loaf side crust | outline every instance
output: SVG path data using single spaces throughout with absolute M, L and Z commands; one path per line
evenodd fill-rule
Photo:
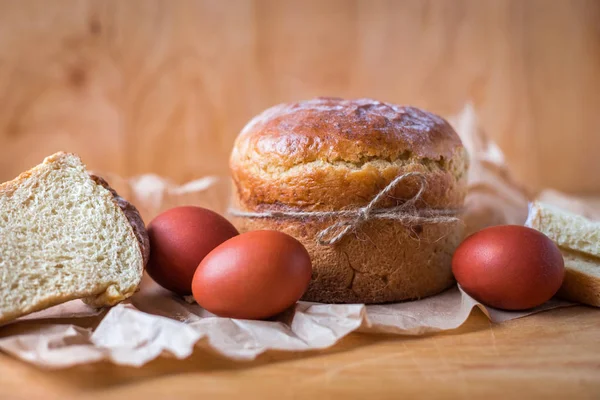
M 335 245 L 320 245 L 315 239 L 319 232 L 335 221 L 298 220 L 282 218 L 276 219 L 239 218 L 233 217 L 232 221 L 241 233 L 254 230 L 269 229 L 281 231 L 295 237 L 305 246 L 311 257 L 313 273 L 307 292 L 303 296 L 302 300 L 329 303 L 358 303 L 371 304 L 395 302 L 422 298 L 440 293 L 455 283 L 451 269 L 451 256 L 462 240 L 464 227 L 461 221 L 446 224 L 428 224 L 406 226 L 396 221 L 378 220 L 367 222 Z

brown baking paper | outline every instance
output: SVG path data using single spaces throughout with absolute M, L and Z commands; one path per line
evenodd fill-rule
M 76 300 L 23 318 L 0 329 L 0 350 L 40 367 L 61 368 L 104 360 L 123 365 L 140 366 L 160 356 L 169 356 L 181 359 L 190 356 L 195 348 L 203 347 L 237 360 L 249 360 L 268 350 L 304 351 L 330 347 L 353 331 L 410 335 L 420 335 L 457 328 L 465 322 L 475 307 L 481 309 L 492 322 L 499 323 L 538 312 L 571 304 L 554 299 L 538 308 L 524 312 L 507 312 L 485 307 L 456 287 L 435 296 L 416 301 L 382 305 L 336 305 L 299 302 L 295 307 L 268 321 L 251 321 L 216 317 L 199 306 L 161 288 L 145 276 L 141 290 L 125 303 L 103 311 L 95 310 Z M 478 131 L 474 112 L 468 105 L 462 114 L 451 120 L 472 155 L 465 220 L 469 231 L 496 224 L 525 222 L 530 195 L 516 185 L 505 169 L 502 154 L 497 147 Z M 165 209 L 186 204 L 200 205 L 223 213 L 227 207 L 228 179 L 207 177 L 179 186 L 155 175 L 146 175 L 128 180 L 104 174 L 106 178 L 121 195 L 136 204 L 146 221 Z

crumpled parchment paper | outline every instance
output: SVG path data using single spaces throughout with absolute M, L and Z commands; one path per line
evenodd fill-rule
M 187 358 L 197 347 L 205 347 L 232 359 L 249 360 L 270 349 L 294 351 L 328 348 L 353 331 L 415 335 L 455 329 L 465 322 L 474 308 L 482 310 L 492 322 L 499 323 L 538 312 L 571 304 L 554 299 L 535 309 L 524 312 L 506 312 L 484 306 L 456 287 L 435 296 L 415 301 L 381 305 L 336 305 L 299 302 L 295 307 L 268 321 L 239 320 L 217 317 L 156 285 L 149 277 L 145 277 L 140 291 L 129 300 L 108 310 L 94 310 L 77 300 L 28 316 L 0 328 L 0 350 L 37 366 L 49 368 L 62 368 L 105 360 L 121 365 L 140 366 L 160 356 Z M 469 233 L 487 226 L 508 223 L 521 225 L 527 217 L 527 204 L 534 196 L 517 185 L 506 169 L 501 151 L 479 131 L 473 107 L 466 106 L 462 113 L 451 120 L 471 155 L 471 164 L 465 220 Z M 109 174 L 103 174 L 115 189 L 139 208 L 146 222 L 163 210 L 185 204 L 199 205 L 223 213 L 228 205 L 229 182 L 227 178 L 206 177 L 180 186 L 155 175 L 146 175 L 126 180 Z
M 418 335 L 457 328 L 468 318 L 473 308 L 478 307 L 494 322 L 501 322 L 569 304 L 555 299 L 536 309 L 521 313 L 505 312 L 485 307 L 455 287 L 439 295 L 417 301 L 383 305 L 334 305 L 299 302 L 294 310 L 290 310 L 269 321 L 252 321 L 215 317 L 196 304 L 192 304 L 163 289 L 147 278 L 142 289 L 128 304 L 118 304 L 101 317 L 96 329 L 79 327 L 77 323 L 61 324 L 59 319 L 94 315 L 96 311 L 77 301 L 65 304 L 62 310 L 46 311 L 46 316 L 34 315 L 27 318 L 29 323 L 44 317 L 42 324 L 17 323 L 7 327 L 0 340 L 0 349 L 23 360 L 42 367 L 59 368 L 105 360 L 121 365 L 140 366 L 162 355 L 184 358 L 190 356 L 196 347 L 207 347 L 229 358 L 240 360 L 249 360 L 268 350 L 304 351 L 330 347 L 346 335 L 357 330 L 364 332 Z

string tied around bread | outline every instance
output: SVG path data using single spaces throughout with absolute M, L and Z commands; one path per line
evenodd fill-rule
M 235 217 L 252 218 L 336 218 L 341 219 L 319 232 L 315 238 L 320 245 L 335 245 L 351 232 L 357 229 L 366 222 L 373 219 L 384 219 L 400 221 L 410 224 L 437 223 L 451 223 L 461 221 L 457 216 L 461 210 L 453 209 L 417 209 L 416 204 L 421 198 L 427 187 L 427 180 L 425 175 L 419 172 L 409 172 L 396 177 L 365 206 L 355 209 L 332 211 L 282 211 L 278 210 L 258 212 L 246 212 L 230 208 L 229 213 Z M 377 208 L 378 204 L 385 198 L 402 182 L 410 178 L 417 178 L 420 184 L 419 189 L 415 195 L 398 206 L 386 208 Z

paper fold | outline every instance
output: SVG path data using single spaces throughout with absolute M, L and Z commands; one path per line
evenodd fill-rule
M 457 328 L 465 322 L 475 307 L 479 308 L 494 322 L 501 322 L 549 309 L 571 304 L 554 300 L 539 308 L 525 312 L 506 312 L 485 307 L 456 287 L 439 295 L 417 301 L 385 305 L 333 305 L 299 302 L 294 308 L 270 321 L 239 320 L 212 316 L 198 306 L 179 299 L 146 278 L 144 290 L 136 295 L 131 303 L 117 305 L 108 311 L 94 331 L 73 325 L 48 324 L 40 327 L 26 328 L 18 334 L 9 335 L 0 339 L 0 349 L 38 366 L 50 368 L 61 368 L 79 364 L 106 360 L 120 365 L 141 366 L 162 355 L 182 359 L 191 355 L 197 345 L 235 360 L 250 360 L 269 350 L 302 351 L 328 348 L 353 331 L 409 335 L 420 335 Z M 160 309 L 153 308 L 156 303 L 161 303 Z

